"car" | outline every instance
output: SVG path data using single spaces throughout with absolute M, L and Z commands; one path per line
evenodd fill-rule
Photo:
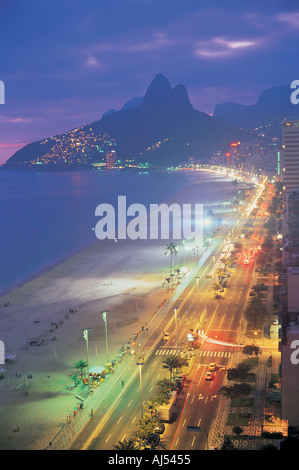
M 170 333 L 164 333 L 163 339 L 164 341 L 168 341 L 170 337 Z
M 179 380 L 177 380 L 176 385 L 177 388 L 176 389 L 177 393 L 180 393 L 183 388 L 183 382 L 182 382 Z
M 228 272 L 227 277 L 231 277 L 231 274 L 229 273 Z
M 210 363 L 209 366 L 209 371 L 215 371 L 216 369 L 216 363 Z
M 219 290 L 219 292 L 224 292 L 224 288 L 222 287 L 220 287 Z
M 273 319 L 272 324 L 274 325 L 278 325 L 279 324 L 279 320 L 277 319 Z
M 210 371 L 206 372 L 205 376 L 205 380 L 213 380 L 214 376 L 215 375 L 211 372 Z
M 249 294 L 249 296 L 254 296 L 255 294 L 252 290 Z
M 154 430 L 154 433 L 159 434 L 163 434 L 165 430 L 165 424 L 161 422 L 159 423 L 158 423 Z

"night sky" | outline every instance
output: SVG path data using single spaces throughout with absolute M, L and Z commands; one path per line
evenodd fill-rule
M 30 142 L 61 133 L 99 119 L 110 108 L 118 110 L 133 97 L 142 97 L 156 73 L 163 73 L 173 86 L 181 83 L 185 85 L 194 108 L 212 114 L 216 104 L 231 101 L 247 104 L 254 104 L 263 90 L 278 85 L 287 85 L 299 77 L 299 0 L 159 0 L 13 0 L 0 0 L 0 78 L 5 84 L 6 103 L 0 106 L 0 162 L 4 162 L 19 148 Z

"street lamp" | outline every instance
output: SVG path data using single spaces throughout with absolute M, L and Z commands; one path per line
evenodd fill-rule
M 216 284 L 215 281 L 215 269 L 216 257 L 217 256 L 213 255 L 213 268 L 214 282 L 214 286 Z
M 84 339 L 86 343 L 86 347 L 87 361 L 87 368 L 88 378 L 87 376 L 88 384 L 88 388 L 90 388 L 89 370 L 89 364 L 88 347 L 88 332 L 90 329 L 91 328 L 87 328 L 82 330 Z
M 197 296 L 198 294 L 198 282 L 200 278 L 200 276 L 196 276 L 197 288 Z
M 142 379 L 141 368 L 143 364 L 144 366 L 144 358 L 142 357 L 140 357 L 138 363 L 137 361 L 136 365 L 139 366 L 140 384 L 141 403 L 141 420 L 143 417 L 143 404 L 142 387 Z
M 107 315 L 108 311 L 102 311 L 102 317 L 105 324 L 105 329 L 106 345 L 106 362 L 109 363 L 108 345 L 107 328 Z

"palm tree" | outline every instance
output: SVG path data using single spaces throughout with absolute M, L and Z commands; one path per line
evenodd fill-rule
M 128 440 L 124 439 L 124 441 L 118 441 L 118 444 L 113 446 L 116 450 L 127 450 L 131 451 L 133 450 L 137 450 L 138 448 L 136 444 L 134 439 L 130 439 Z
M 81 379 L 82 381 L 83 375 L 83 371 L 87 366 L 87 361 L 85 361 L 81 359 L 80 360 L 75 363 L 74 362 L 74 367 L 79 370 L 80 370 Z
M 165 246 L 166 250 L 165 255 L 169 256 L 169 254 L 171 258 L 170 267 L 170 274 L 172 273 L 173 257 L 173 255 L 177 255 L 178 251 L 177 245 L 176 245 L 172 242 L 171 242 L 167 245 Z
M 176 370 L 183 366 L 187 364 L 187 359 L 182 357 L 178 354 L 173 356 L 168 356 L 164 361 L 163 359 L 163 364 L 162 368 L 167 369 L 169 369 L 170 375 L 170 380 L 174 379 L 173 378 L 173 370 L 176 369 Z
M 78 378 L 77 374 L 73 374 L 71 375 L 71 379 L 74 383 L 75 388 L 76 387 L 78 382 Z
M 175 356 L 168 356 L 167 358 L 163 360 L 163 364 L 162 368 L 164 369 L 168 369 L 170 374 L 170 380 L 172 380 L 173 374 L 173 370 L 176 364 L 176 361 Z
M 258 296 L 252 300 L 247 306 L 245 310 L 244 316 L 248 323 L 248 328 L 255 330 L 259 329 L 262 330 L 269 317 L 269 311 L 267 307 L 261 300 Z
M 171 280 L 171 277 L 167 277 L 166 279 L 165 277 L 165 281 L 167 285 L 167 294 L 169 291 L 170 284 Z
M 216 272 L 216 274 L 218 277 L 220 283 L 220 281 L 223 276 L 224 278 L 226 274 L 226 270 L 221 268 L 219 268 Z
M 234 426 L 232 429 L 233 433 L 237 435 L 235 436 L 240 436 L 243 432 L 243 428 L 239 426 Z
M 235 448 L 229 437 L 225 437 L 223 443 L 222 448 L 221 446 L 221 450 L 234 450 Z

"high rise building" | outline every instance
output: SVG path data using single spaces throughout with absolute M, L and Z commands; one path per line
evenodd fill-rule
M 287 420 L 289 426 L 299 427 L 299 402 L 298 398 L 299 390 L 299 362 L 298 358 L 299 354 L 298 348 L 299 340 L 299 326 L 297 325 L 287 327 L 285 337 L 282 341 L 281 348 L 281 400 L 282 398 L 281 404 L 282 406 L 281 411 L 282 419 Z
M 294 190 L 284 191 L 283 198 L 283 217 L 282 221 L 283 241 L 283 259 L 284 265 L 289 266 L 299 265 L 299 189 L 294 188 Z
M 296 188 L 299 190 L 299 121 L 284 121 L 282 125 L 282 170 L 283 190 L 286 191 Z
M 282 153 L 281 158 L 283 197 L 283 206 L 284 206 L 282 223 L 283 231 L 283 264 L 287 266 L 299 265 L 299 121 L 284 121 L 282 125 Z

